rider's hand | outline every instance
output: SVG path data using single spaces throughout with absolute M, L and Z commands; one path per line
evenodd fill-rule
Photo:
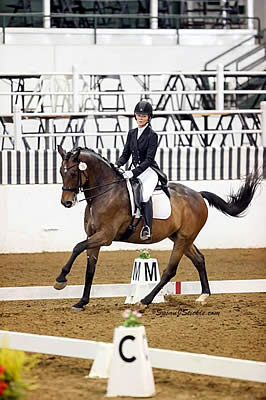
M 121 174 L 124 174 L 125 170 L 121 167 L 116 164 L 114 164 L 115 168 L 117 168 Z
M 130 179 L 134 176 L 133 175 L 132 171 L 128 170 L 129 171 L 124 172 L 123 177 L 125 179 Z

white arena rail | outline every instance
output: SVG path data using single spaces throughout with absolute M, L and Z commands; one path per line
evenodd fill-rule
M 78 144 L 81 139 L 91 140 L 100 137 L 126 137 L 128 130 L 133 127 L 134 115 L 126 111 L 102 111 L 41 113 L 37 112 L 25 113 L 16 105 L 14 108 L 14 113 L 0 114 L 0 118 L 2 122 L 3 126 L 0 132 L 0 140 L 10 141 L 9 146 L 4 149 L 25 150 L 25 146 L 29 146 L 28 150 L 39 148 L 35 142 L 42 139 L 42 146 L 47 150 L 54 148 L 54 140 L 71 138 Z M 176 138 L 177 144 L 182 135 L 192 135 L 197 137 L 198 141 L 193 143 L 193 147 L 209 147 L 204 141 L 211 141 L 211 145 L 220 147 L 221 142 L 221 137 L 233 136 L 235 142 L 234 146 L 240 145 L 242 135 L 258 135 L 257 145 L 265 147 L 266 139 L 266 102 L 261 102 L 261 109 L 256 109 L 226 110 L 222 109 L 218 110 L 195 110 L 177 111 L 173 110 L 161 111 L 154 111 L 153 127 L 162 139 L 168 137 Z M 121 125 L 118 133 L 110 128 L 97 130 L 93 122 L 94 118 L 103 118 L 108 120 L 108 117 L 113 118 L 123 118 L 125 121 L 120 120 Z M 156 118 L 170 118 L 172 121 L 169 126 L 162 128 L 161 122 L 157 125 Z M 193 122 L 183 120 L 189 116 L 193 120 L 197 127 L 197 129 L 188 126 Z M 218 119 L 221 118 L 232 118 L 231 124 L 229 121 L 218 124 Z M 261 128 L 258 128 L 258 123 L 257 119 L 261 119 Z M 175 121 L 173 124 L 173 119 L 178 118 L 179 122 Z M 28 122 L 32 126 L 29 132 Z M 209 122 L 207 123 L 205 118 L 209 118 Z M 78 120 L 78 125 L 74 126 Z M 58 127 L 55 122 L 59 123 Z M 207 129 L 204 124 L 208 125 Z M 10 125 L 8 129 L 6 125 Z M 41 127 L 41 134 L 39 130 Z
M 0 288 L 0 301 L 36 300 L 63 299 L 77 299 L 81 297 L 83 289 L 83 285 L 70 285 L 61 291 L 56 290 L 51 286 L 40 286 L 36 287 L 32 286 L 28 287 L 4 287 Z M 209 281 L 211 292 L 212 294 L 239 293 L 253 293 L 266 292 L 266 279 L 255 279 L 253 280 L 231 280 Z M 92 285 L 91 298 L 127 297 L 133 295 L 135 292 L 135 284 L 100 284 L 98 285 Z M 185 295 L 201 294 L 201 286 L 199 281 L 188 281 L 186 282 L 169 282 L 161 292 L 164 295 L 174 295 L 178 294 Z M 141 290 L 148 291 L 152 290 L 156 283 L 149 283 L 145 284 L 141 284 Z
M 149 353 L 152 367 L 192 373 L 236 379 L 239 379 L 266 383 L 266 363 L 248 360 L 235 359 L 222 357 L 160 349 L 150 348 Z M 19 350 L 63 356 L 87 359 L 95 359 L 98 351 L 101 345 L 106 345 L 106 343 L 85 340 L 23 333 L 6 331 L 0 330 L 0 342 L 7 338 L 9 347 L 13 349 Z

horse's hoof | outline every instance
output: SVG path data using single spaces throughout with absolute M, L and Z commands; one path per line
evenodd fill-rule
M 195 300 L 196 302 L 202 304 L 200 305 L 204 305 L 206 304 L 209 297 L 209 294 L 204 293 L 202 294 Z
M 79 307 L 75 305 L 73 305 L 72 307 L 72 311 L 73 310 L 77 312 L 83 311 L 86 309 L 82 306 L 80 307 L 79 305 Z
M 67 281 L 63 282 L 60 282 L 56 281 L 54 285 L 54 287 L 56 290 L 60 290 L 64 289 L 67 285 Z
M 88 303 L 82 302 L 84 301 L 79 301 L 79 302 L 73 305 L 72 308 L 75 311 L 83 311 L 85 310 L 84 306 Z
M 139 302 L 137 303 L 136 304 L 136 308 L 139 312 L 144 313 L 145 311 L 148 307 L 149 306 L 140 302 Z

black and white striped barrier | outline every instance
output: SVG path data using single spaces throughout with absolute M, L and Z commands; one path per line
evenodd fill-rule
M 161 168 L 166 174 L 170 181 L 187 181 L 210 180 L 229 180 L 242 179 L 246 174 L 258 169 L 262 169 L 265 162 L 266 154 L 266 148 L 259 146 L 243 146 L 241 147 L 223 147 L 219 148 L 213 147 L 200 148 L 194 147 L 161 148 L 157 153 L 156 160 Z M 58 152 L 50 150 L 22 151 L 15 151 L 0 151 L 0 185 L 49 184 L 61 183 L 62 179 L 59 172 L 61 163 L 61 158 Z M 120 155 L 120 149 L 94 149 L 100 154 L 114 164 Z M 264 179 L 266 177 L 264 167 Z

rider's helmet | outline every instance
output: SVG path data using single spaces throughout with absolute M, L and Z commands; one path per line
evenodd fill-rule
M 152 105 L 148 102 L 144 100 L 141 100 L 141 101 L 137 103 L 134 110 L 134 114 L 139 114 L 146 115 L 146 113 L 149 117 L 149 119 L 151 119 L 153 115 L 153 112 Z

